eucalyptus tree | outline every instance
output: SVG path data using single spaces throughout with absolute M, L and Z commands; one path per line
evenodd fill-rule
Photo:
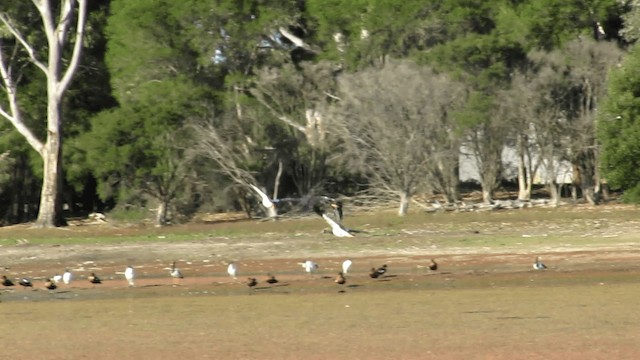
M 457 179 L 451 184 L 451 173 L 457 171 L 456 165 L 459 152 L 459 139 L 451 116 L 461 104 L 464 94 L 462 86 L 444 74 L 437 74 L 427 67 L 421 67 L 408 60 L 388 60 L 383 68 L 371 68 L 355 73 L 342 75 L 339 79 L 339 100 L 336 104 L 336 112 L 329 127 L 331 136 L 339 137 L 343 144 L 337 149 L 341 154 L 339 160 L 349 168 L 365 175 L 370 184 L 371 190 L 382 195 L 392 194 L 400 200 L 398 215 L 405 215 L 413 196 L 419 191 L 435 188 L 445 194 L 450 201 L 453 196 L 452 188 L 457 186 Z
M 36 222 L 36 226 L 47 227 L 58 226 L 64 224 L 61 190 L 63 180 L 62 159 L 62 146 L 63 142 L 62 129 L 64 121 L 62 110 L 63 98 L 75 74 L 81 59 L 85 23 L 87 14 L 87 0 L 63 0 L 55 6 L 49 1 L 34 0 L 33 3 L 42 22 L 42 30 L 32 27 L 30 23 L 19 23 L 20 14 L 3 12 L 0 16 L 2 27 L 0 57 L 0 74 L 2 78 L 2 88 L 7 97 L 7 107 L 0 108 L 0 114 L 9 121 L 43 160 L 43 179 L 38 218 Z M 19 61 L 25 59 L 40 70 L 46 78 L 47 87 L 46 132 L 44 138 L 34 131 L 34 125 L 27 122 L 21 114 L 21 105 L 18 98 L 22 65 Z M 41 35 L 44 34 L 47 51 L 46 55 L 40 51 Z

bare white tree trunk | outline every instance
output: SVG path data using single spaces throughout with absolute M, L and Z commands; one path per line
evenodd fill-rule
M 6 14 L 0 14 L 0 19 L 5 29 L 15 37 L 19 45 L 28 55 L 31 62 L 45 74 L 47 81 L 47 132 L 44 144 L 23 121 L 16 98 L 17 86 L 15 79 L 20 74 L 14 74 L 12 61 L 4 57 L 0 47 L 0 73 L 9 104 L 9 110 L 0 107 L 0 115 L 8 119 L 29 144 L 39 153 L 43 160 L 44 170 L 39 212 L 36 227 L 50 227 L 63 225 L 61 186 L 63 177 L 62 168 L 62 99 L 78 67 L 82 50 L 84 29 L 87 9 L 87 0 L 62 0 L 57 25 L 49 0 L 33 0 L 42 20 L 48 44 L 48 59 L 46 63 L 39 61 L 33 48 Z M 73 52 L 66 68 L 63 69 L 62 55 L 69 36 L 69 28 L 74 17 L 76 5 L 78 3 L 78 12 Z
M 411 196 L 405 191 L 400 193 L 400 205 L 398 211 L 398 215 L 401 216 L 405 216 L 408 212 L 409 204 L 411 200 Z
M 530 200 L 531 192 L 531 188 L 527 185 L 529 185 L 529 179 L 532 175 L 531 173 L 527 174 L 527 169 L 525 155 L 523 135 L 519 135 L 517 139 L 517 150 L 519 162 L 518 165 L 518 200 L 525 201 Z

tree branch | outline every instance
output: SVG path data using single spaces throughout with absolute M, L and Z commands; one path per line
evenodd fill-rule
M 38 153 L 42 154 L 44 144 L 40 141 L 24 123 L 21 118 L 16 95 L 16 86 L 11 76 L 10 67 L 7 66 L 1 46 L 0 47 L 0 74 L 6 91 L 11 113 L 7 112 L 0 104 L 0 114 L 12 123 L 18 132 L 23 135 L 28 142 Z M 0 45 L 2 44 L 2 40 L 0 38 Z
M 10 20 L 6 16 L 6 14 L 0 13 L 0 19 L 11 33 L 19 42 L 27 52 L 32 63 L 42 70 L 46 75 L 47 71 L 47 67 L 41 62 L 36 58 L 35 53 L 33 49 L 26 41 L 20 32 L 12 25 Z
M 61 81 L 57 90 L 59 96 L 66 90 L 79 64 L 83 45 L 84 28 L 86 19 L 86 0 L 79 0 L 79 10 L 76 29 L 76 37 L 71 61 Z

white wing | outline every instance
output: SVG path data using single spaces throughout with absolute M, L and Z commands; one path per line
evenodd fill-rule
M 249 185 L 258 193 L 261 198 L 262 204 L 265 208 L 270 208 L 274 206 L 274 204 L 268 196 L 256 186 L 255 186 L 252 184 Z
M 322 216 L 325 221 L 332 227 L 332 232 L 335 236 L 340 237 L 354 237 L 354 235 L 348 232 L 332 219 L 330 217 L 323 213 Z
M 68 271 L 63 274 L 62 279 L 65 284 L 69 284 L 71 282 L 72 276 L 71 272 L 68 272 Z
M 348 259 L 349 260 L 345 260 L 342 265 L 342 270 L 343 274 L 347 274 L 350 267 L 351 267 L 352 263 L 352 261 Z

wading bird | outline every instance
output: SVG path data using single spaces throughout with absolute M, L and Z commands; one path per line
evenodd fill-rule
M 384 275 L 387 271 L 387 265 L 385 264 L 375 270 L 379 277 L 380 276 Z
M 2 285 L 6 287 L 13 286 L 14 286 L 14 282 L 9 279 L 8 279 L 6 275 L 3 275 L 2 278 Z
M 274 275 L 268 274 L 267 273 L 268 277 L 266 281 L 269 284 L 274 284 L 278 283 L 278 281 L 275 277 Z
M 174 284 L 184 278 L 184 277 L 181 271 L 175 265 L 175 263 L 177 262 L 173 261 L 172 266 L 170 270 L 170 276 L 173 278 Z
M 228 265 L 227 270 L 228 275 L 234 279 L 237 279 L 238 269 L 236 264 L 232 262 Z
M 338 237 L 355 237 L 350 232 L 341 225 L 326 214 L 318 205 L 314 206 L 314 211 L 324 219 L 331 227 L 332 234 Z
M 21 278 L 19 281 L 19 285 L 20 285 L 26 288 L 27 287 L 33 287 L 31 280 L 27 278 Z
M 88 278 L 89 282 L 93 284 L 101 284 L 101 280 L 96 274 L 92 272 Z
M 69 285 L 72 280 L 72 276 L 73 277 L 71 272 L 69 269 L 65 269 L 65 271 L 62 276 L 62 280 L 65 285 Z
M 380 275 L 375 267 L 372 267 L 370 271 L 369 276 L 372 278 L 378 278 Z
M 125 278 L 130 286 L 134 286 L 134 284 L 135 272 L 133 267 L 129 265 L 126 269 L 124 273 Z
M 305 260 L 307 261 L 299 263 L 297 264 L 301 265 L 304 270 L 309 274 L 311 274 L 311 273 L 319 268 L 318 264 L 310 260 Z
M 247 283 L 246 283 L 249 288 L 251 288 L 255 287 L 258 283 L 256 279 L 251 277 L 247 278 Z
M 430 270 L 435 271 L 438 269 L 438 265 L 433 258 L 432 260 L 431 258 L 431 263 L 428 267 Z
M 347 274 L 352 264 L 352 262 L 349 258 L 342 263 L 342 272 L 345 274 Z
M 541 262 L 539 257 L 536 257 L 536 259 L 533 265 L 533 268 L 536 270 L 543 270 L 547 269 L 547 266 Z
M 46 289 L 50 290 L 54 290 L 58 287 L 57 286 L 54 281 L 50 278 L 46 279 L 46 280 L 44 285 Z

